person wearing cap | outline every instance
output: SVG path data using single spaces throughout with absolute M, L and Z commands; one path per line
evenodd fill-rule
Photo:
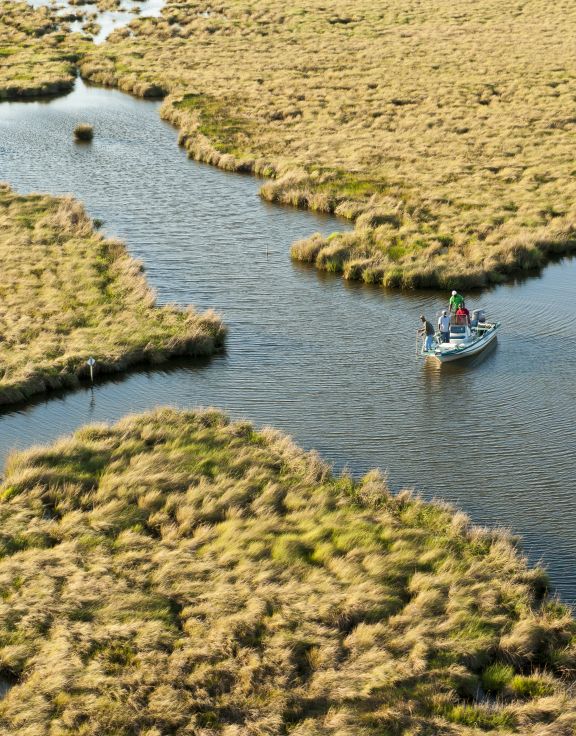
M 450 340 L 450 316 L 447 312 L 447 310 L 442 310 L 442 313 L 438 321 L 438 327 L 441 337 L 443 343 L 448 343 Z
M 453 290 L 449 303 L 449 307 L 450 311 L 455 313 L 460 306 L 464 304 L 464 298 L 455 290 Z
M 424 352 L 432 351 L 433 342 L 435 331 L 433 325 L 426 319 L 424 315 L 421 315 L 420 318 L 423 324 L 421 328 L 419 328 L 418 333 L 425 337 Z

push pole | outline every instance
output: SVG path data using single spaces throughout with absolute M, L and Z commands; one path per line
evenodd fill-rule
M 88 366 L 89 366 L 91 382 L 93 383 L 94 379 L 93 370 L 93 368 L 96 362 L 94 358 L 93 357 L 89 357 L 87 361 Z

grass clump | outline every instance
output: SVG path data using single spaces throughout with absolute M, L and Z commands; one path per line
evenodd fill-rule
M 536 676 L 529 676 L 517 675 L 510 679 L 510 690 L 515 696 L 526 699 L 529 698 L 544 697 L 554 694 L 554 683 L 550 679 Z
M 503 730 L 515 732 L 518 724 L 513 712 L 495 711 L 477 706 L 467 705 L 457 705 L 444 711 L 445 716 L 450 722 L 464 726 L 470 727 L 476 731 L 479 729 L 483 731 L 496 732 Z
M 0 731 L 13 734 L 44 733 L 121 734 L 154 733 L 342 735 L 512 733 L 533 736 L 543 733 L 570 734 L 576 725 L 576 705 L 571 695 L 575 672 L 574 622 L 564 606 L 550 605 L 537 581 L 542 575 L 529 569 L 505 535 L 476 529 L 446 506 L 427 504 L 405 492 L 393 497 L 376 471 L 356 482 L 347 476 L 336 477 L 314 453 L 305 453 L 271 428 L 256 432 L 247 422 L 232 422 L 215 410 L 189 412 L 161 409 L 111 425 L 90 425 L 48 447 L 38 447 L 10 456 L 0 494 L 0 672 L 11 672 L 15 682 L 0 703 Z M 483 686 L 500 695 L 489 702 L 474 702 Z M 493 664 L 497 652 L 510 664 Z M 532 650 L 518 644 L 531 640 Z
M 58 198 L 36 194 L 20 197 L 3 184 L 0 188 L 0 259 L 2 263 L 2 282 L 0 286 L 0 404 L 13 403 L 50 389 L 77 385 L 79 378 L 88 376 L 87 358 L 96 359 L 95 373 L 118 372 L 138 363 L 160 363 L 174 356 L 207 356 L 223 345 L 225 330 L 219 318 L 213 313 L 198 314 L 191 308 L 157 307 L 140 265 L 129 256 L 122 242 L 106 239 L 96 232 L 80 204 L 70 198 Z
M 505 688 L 515 675 L 514 669 L 512 666 L 497 662 L 492 664 L 482 673 L 481 681 L 483 689 L 490 693 L 499 693 Z
M 75 126 L 73 133 L 75 140 L 81 142 L 89 142 L 93 140 L 94 134 L 94 128 L 91 124 L 85 123 L 80 123 Z

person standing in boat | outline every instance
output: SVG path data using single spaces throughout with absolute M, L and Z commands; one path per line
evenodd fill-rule
M 453 290 L 451 296 L 449 303 L 449 309 L 451 313 L 456 313 L 459 307 L 464 304 L 464 300 L 463 296 L 459 294 L 456 290 Z
M 442 310 L 442 313 L 438 321 L 438 328 L 441 335 L 441 339 L 443 343 L 449 343 L 450 339 L 450 315 L 448 315 L 447 310 Z
M 468 326 L 470 326 L 470 313 L 468 309 L 465 306 L 465 305 L 463 301 L 462 303 L 458 308 L 456 312 L 456 315 L 461 316 L 465 316 Z
M 421 328 L 419 328 L 418 333 L 425 337 L 424 348 L 424 353 L 432 350 L 434 336 L 435 334 L 435 330 L 432 324 L 426 319 L 424 315 L 420 315 L 420 319 L 423 324 Z

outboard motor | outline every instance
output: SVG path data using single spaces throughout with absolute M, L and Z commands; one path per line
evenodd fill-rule
M 485 309 L 476 309 L 472 311 L 471 318 L 471 324 L 474 328 L 480 323 L 484 323 L 486 320 Z

